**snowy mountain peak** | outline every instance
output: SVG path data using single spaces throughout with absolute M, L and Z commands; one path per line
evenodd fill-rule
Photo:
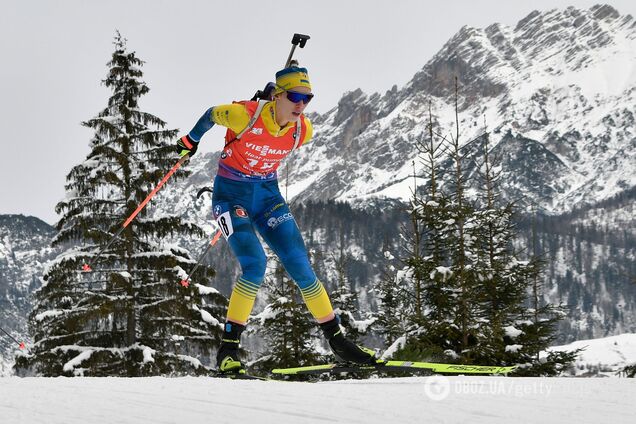
M 454 100 L 455 76 L 459 83 L 460 129 L 464 143 L 484 134 L 486 121 L 494 145 L 511 140 L 527 140 L 516 146 L 498 146 L 503 151 L 517 150 L 506 157 L 504 187 L 510 200 L 521 198 L 547 212 L 562 212 L 584 203 L 592 203 L 608 198 L 636 185 L 635 120 L 633 107 L 636 91 L 636 25 L 631 15 L 622 15 L 611 6 L 599 5 L 587 9 L 570 8 L 531 13 L 512 27 L 495 23 L 483 29 L 466 26 L 460 29 L 402 89 L 395 87 L 384 94 L 367 95 L 358 89 L 345 94 L 336 107 L 324 115 L 315 117 L 315 140 L 297 154 L 290 171 L 291 191 L 299 200 L 332 197 L 364 206 L 370 202 L 404 200 L 410 196 L 413 186 L 413 162 L 418 163 L 414 140 L 425 133 L 430 103 L 434 122 L 447 134 L 455 125 Z M 555 166 L 536 173 L 529 166 L 544 157 L 550 157 Z M 523 148 L 524 143 L 534 145 L 532 149 Z M 526 186 L 520 185 L 520 177 L 525 180 Z
M 454 76 L 457 76 L 466 96 L 493 97 L 500 95 L 514 80 L 514 75 L 539 65 L 548 75 L 559 76 L 568 71 L 577 71 L 606 60 L 606 55 L 600 54 L 602 50 L 613 47 L 612 52 L 629 52 L 628 44 L 636 38 L 635 20 L 629 15 L 622 16 L 612 6 L 598 5 L 586 10 L 570 7 L 565 10 L 551 10 L 543 13 L 535 11 L 524 18 L 513 28 L 496 23 L 482 29 L 465 26 L 452 38 L 443 47 L 415 78 L 412 82 L 414 89 L 427 87 L 431 95 L 444 96 L 452 94 L 454 87 Z M 623 80 L 622 89 L 631 81 Z
M 620 44 L 625 37 L 633 39 L 635 35 L 633 18 L 629 15 L 621 16 L 615 9 L 608 5 L 597 5 L 587 10 L 581 10 L 571 7 L 563 11 L 553 10 L 543 13 L 533 12 L 518 23 L 514 31 L 515 43 L 521 46 L 526 53 L 527 57 L 535 61 L 544 61 L 556 55 L 559 59 L 563 59 L 570 70 L 577 70 L 595 60 L 594 52 L 613 44 Z

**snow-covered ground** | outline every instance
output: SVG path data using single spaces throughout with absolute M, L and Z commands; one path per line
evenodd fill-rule
M 312 383 L 245 381 L 192 377 L 171 379 L 162 377 L 129 379 L 121 378 L 0 378 L 0 420 L 3 424 L 142 423 L 277 423 L 420 423 L 424 422 L 439 423 L 589 423 L 610 422 L 614 424 L 633 422 L 634 413 L 633 402 L 636 397 L 636 379 L 524 378 L 494 377 L 452 377 L 433 376 Z
M 578 341 L 564 346 L 555 346 L 550 350 L 571 350 L 584 347 L 576 362 L 576 375 L 591 374 L 611 376 L 616 378 L 521 378 L 475 376 L 395 378 L 312 383 L 245 381 L 190 377 L 186 378 L 0 378 L 0 424 L 45 423 L 96 423 L 240 423 L 251 422 L 285 424 L 290 423 L 337 422 L 350 423 L 413 423 L 417 422 L 452 423 L 586 423 L 610 422 L 614 424 L 633 422 L 633 401 L 636 397 L 636 379 L 617 378 L 616 371 L 636 362 L 636 334 L 623 334 L 600 339 Z
M 636 364 L 636 334 L 630 333 L 626 333 L 620 335 L 588 340 L 580 340 L 567 345 L 559 346 L 553 346 L 548 350 L 559 351 L 572 351 L 576 349 L 584 349 L 578 356 L 574 364 L 575 366 L 576 375 L 593 374 L 598 374 L 608 376 L 614 376 L 626 366 Z

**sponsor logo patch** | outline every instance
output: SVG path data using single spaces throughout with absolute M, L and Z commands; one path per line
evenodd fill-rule
M 219 216 L 221 213 L 221 207 L 220 205 L 216 205 L 213 211 L 215 218 Z
M 274 229 L 284 222 L 294 219 L 291 213 L 288 212 L 278 217 L 273 217 L 268 219 L 267 224 L 271 229 Z
M 260 145 L 253 143 L 246 143 L 245 146 L 253 151 L 258 152 L 261 156 L 274 155 L 285 155 L 289 154 L 292 150 L 284 149 L 276 149 L 272 148 L 268 145 Z
M 227 149 L 222 152 L 221 157 L 223 159 L 225 159 L 232 156 L 232 149 Z
M 235 215 L 240 218 L 247 218 L 248 216 L 248 215 L 245 209 L 242 207 L 238 205 L 237 204 L 234 208 Z

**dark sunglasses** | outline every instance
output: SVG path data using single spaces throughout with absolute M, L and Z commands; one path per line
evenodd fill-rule
M 293 103 L 298 103 L 302 101 L 304 104 L 308 104 L 312 99 L 314 96 L 314 94 L 309 94 L 301 93 L 293 91 L 286 91 L 286 93 L 287 99 Z

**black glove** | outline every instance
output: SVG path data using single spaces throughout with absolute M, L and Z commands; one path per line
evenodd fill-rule
M 181 158 L 187 154 L 191 158 L 196 153 L 199 143 L 193 140 L 189 135 L 182 136 L 177 142 L 177 150 Z

